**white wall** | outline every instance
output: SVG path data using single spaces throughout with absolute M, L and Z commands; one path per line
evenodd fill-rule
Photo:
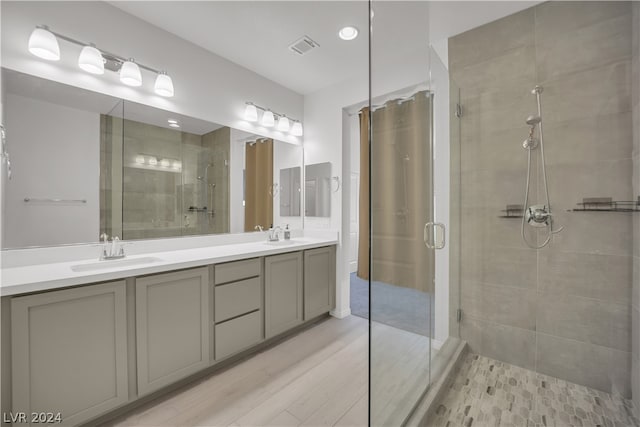
M 6 247 L 21 247 L 37 245 L 51 245 L 97 241 L 99 232 L 99 176 L 100 166 L 99 155 L 100 115 L 11 94 L 7 94 L 6 124 L 11 133 L 11 157 L 14 174 L 11 182 L 6 185 L 6 203 L 3 215 L 6 225 L 4 238 Z M 24 197 L 37 198 L 86 199 L 88 203 L 24 203 Z
M 299 138 L 264 129 L 242 120 L 246 100 L 251 101 L 292 117 L 303 117 L 303 96 L 259 75 L 128 14 L 104 2 L 42 2 L 0 2 L 1 19 L 2 66 L 10 69 L 186 115 L 197 118 L 287 141 L 300 142 Z M 60 40 L 61 60 L 57 62 L 45 61 L 30 54 L 26 48 L 30 34 L 36 25 L 47 24 L 52 30 L 79 40 L 95 43 L 98 47 L 126 57 L 132 57 L 141 63 L 166 71 L 172 76 L 176 96 L 168 99 L 153 94 L 155 75 L 143 70 L 143 87 L 131 88 L 120 83 L 117 74 L 108 71 L 102 76 L 91 75 L 79 69 L 76 62 L 81 48 Z

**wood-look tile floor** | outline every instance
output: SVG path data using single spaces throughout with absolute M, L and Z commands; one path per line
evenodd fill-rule
M 331 318 L 229 368 L 151 402 L 105 425 L 124 427 L 143 426 L 362 426 L 367 425 L 368 357 L 368 320 L 353 316 L 343 319 Z

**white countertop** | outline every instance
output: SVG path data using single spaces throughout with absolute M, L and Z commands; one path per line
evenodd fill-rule
M 122 260 L 100 261 L 96 258 L 5 268 L 1 269 L 0 296 L 7 296 L 40 291 L 51 290 L 70 286 L 107 281 L 201 266 L 313 248 L 337 244 L 337 236 L 331 235 L 326 237 L 306 235 L 302 237 L 293 237 L 290 244 L 282 242 L 277 245 L 270 245 L 265 241 L 228 244 L 171 251 L 151 252 L 128 256 Z M 74 271 L 73 268 L 96 267 L 87 271 Z

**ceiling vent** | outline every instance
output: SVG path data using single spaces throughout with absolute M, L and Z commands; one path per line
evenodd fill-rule
M 288 49 L 299 55 L 303 55 L 307 53 L 313 49 L 319 47 L 320 45 L 314 41 L 308 36 L 306 35 L 301 38 L 290 45 Z

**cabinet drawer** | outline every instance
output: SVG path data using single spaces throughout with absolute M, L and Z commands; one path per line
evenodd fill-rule
M 261 341 L 262 337 L 262 311 L 255 311 L 255 312 L 236 318 L 215 326 L 215 350 L 216 360 L 219 360 L 249 347 Z
M 238 261 L 215 265 L 215 284 L 221 284 L 257 276 L 259 276 L 261 271 L 260 262 L 260 258 L 255 258 L 253 259 Z
M 253 278 L 221 285 L 215 287 L 215 322 L 221 322 L 236 316 L 241 315 L 260 308 L 261 306 L 261 279 L 258 277 Z

